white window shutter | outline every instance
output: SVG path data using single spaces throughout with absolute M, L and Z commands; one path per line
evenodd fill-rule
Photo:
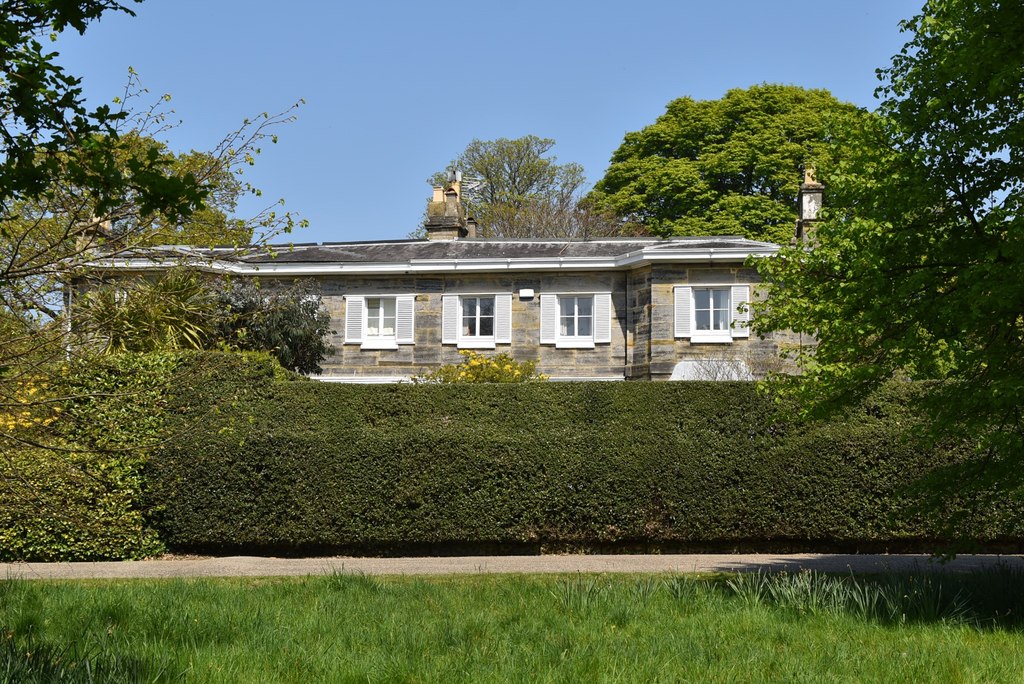
M 347 296 L 345 299 L 346 303 L 345 326 L 345 343 L 361 343 L 363 338 L 365 298 L 361 296 Z
M 458 295 L 442 295 L 442 344 L 456 344 L 458 340 L 458 333 L 460 325 L 460 304 Z
M 750 316 L 749 304 L 750 300 L 749 290 L 749 286 L 743 285 L 731 287 L 731 296 L 732 318 L 731 333 L 733 338 L 746 338 L 750 336 L 749 326 Z
M 611 297 L 611 293 L 599 293 L 594 295 L 594 324 L 593 331 L 595 343 L 611 343 L 611 318 L 612 314 Z
M 495 343 L 504 344 L 509 344 L 512 340 L 512 294 L 497 294 L 495 297 L 495 310 L 494 329 Z
M 540 344 L 554 344 L 556 341 L 556 333 L 558 325 L 558 304 L 557 295 L 551 294 L 540 294 Z
M 687 338 L 691 336 L 692 287 L 688 286 L 678 286 L 674 288 L 674 319 L 675 337 L 680 338 Z
M 396 297 L 396 342 L 399 344 L 414 344 L 414 319 L 415 295 L 403 295 Z

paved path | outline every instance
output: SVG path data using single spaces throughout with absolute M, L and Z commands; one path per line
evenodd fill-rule
M 361 558 L 346 557 L 293 559 L 238 556 L 221 558 L 84 563 L 0 563 L 0 577 L 39 579 L 296 576 L 347 573 L 383 575 L 418 575 L 512 573 L 677 573 L 806 569 L 829 572 L 938 571 L 964 572 L 1004 565 L 1024 572 L 1024 556 L 964 555 L 945 565 L 926 555 L 748 554 L 696 554 L 692 555 L 581 555 Z

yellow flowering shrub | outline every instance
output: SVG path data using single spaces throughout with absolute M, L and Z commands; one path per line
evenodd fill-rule
M 546 375 L 536 372 L 536 361 L 517 361 L 505 352 L 492 356 L 487 356 L 471 350 L 460 350 L 459 354 L 464 358 L 460 363 L 443 365 L 435 371 L 413 378 L 416 383 L 510 383 L 541 381 L 549 379 Z
M 35 429 L 47 426 L 54 422 L 61 410 L 59 406 L 47 400 L 48 382 L 30 378 L 11 383 L 14 396 L 0 400 L 0 431 L 10 434 L 15 432 Z

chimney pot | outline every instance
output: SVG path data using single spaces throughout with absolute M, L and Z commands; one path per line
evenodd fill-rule
M 440 187 L 434 187 L 432 198 L 427 207 L 427 216 L 424 226 L 426 230 L 428 240 L 450 240 L 468 236 L 465 213 L 461 204 L 457 182 L 448 188 Z

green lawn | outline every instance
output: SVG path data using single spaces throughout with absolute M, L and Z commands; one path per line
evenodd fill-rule
M 359 576 L 277 579 L 54 582 L 0 581 L 0 623 L 4 630 L 4 648 L 0 656 L 0 681 L 21 681 L 372 682 L 766 682 L 1016 682 L 1024 675 L 1024 634 L 1019 629 L 1020 575 L 994 573 L 955 579 L 891 577 L 856 581 L 812 575 L 771 577 L 497 576 L 426 578 L 379 578 Z

